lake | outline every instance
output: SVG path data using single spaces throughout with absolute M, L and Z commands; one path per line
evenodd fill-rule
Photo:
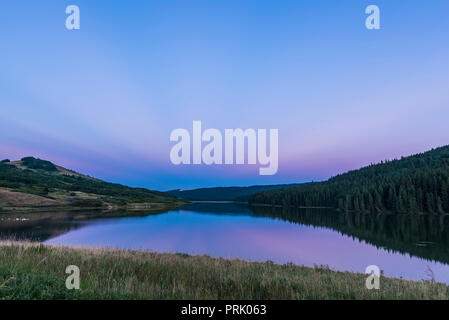
M 363 273 L 368 265 L 377 265 L 387 276 L 417 280 L 429 280 L 431 271 L 437 281 L 449 283 L 449 218 L 436 216 L 415 217 L 406 215 L 384 215 L 378 216 L 341 213 L 326 209 L 287 209 L 264 207 L 249 207 L 243 204 L 227 203 L 195 203 L 190 205 L 163 213 L 145 216 L 109 218 L 88 213 L 82 218 L 72 213 L 61 213 L 0 215 L 0 234 L 2 238 L 14 237 L 36 240 L 49 244 L 130 249 L 177 253 L 204 254 L 216 257 L 237 258 L 255 261 L 272 261 L 276 263 L 291 263 L 308 266 L 325 265 L 334 270 L 351 271 Z

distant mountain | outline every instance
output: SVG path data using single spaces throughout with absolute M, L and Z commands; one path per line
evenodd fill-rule
M 301 184 L 280 184 L 278 185 L 257 185 L 245 187 L 222 187 L 202 188 L 189 190 L 185 190 L 179 189 L 165 192 L 176 197 L 183 199 L 194 201 L 247 201 L 254 194 L 258 192 L 277 189 L 288 188 L 298 186 Z
M 0 162 L 0 209 L 48 207 L 107 207 L 111 208 L 127 206 L 136 209 L 165 205 L 175 205 L 182 202 L 174 196 L 158 191 L 153 191 L 142 188 L 134 188 L 112 183 L 105 182 L 64 168 L 45 160 L 37 159 L 33 157 L 26 157 L 18 161 L 4 160 Z
M 445 146 L 423 153 L 391 161 L 382 162 L 336 176 L 324 182 L 305 184 L 297 187 L 273 191 L 268 191 L 255 194 L 249 200 L 250 204 L 263 204 L 299 207 L 333 207 L 345 211 L 353 211 L 377 213 L 387 212 L 398 213 L 431 213 L 438 214 L 449 213 L 449 146 Z

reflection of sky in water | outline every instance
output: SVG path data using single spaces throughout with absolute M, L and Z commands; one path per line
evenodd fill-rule
M 137 249 L 164 252 L 178 252 L 262 261 L 270 260 L 280 263 L 292 262 L 299 265 L 329 265 L 331 269 L 364 273 L 366 266 L 374 264 L 384 270 L 386 276 L 400 277 L 418 280 L 427 279 L 427 265 L 433 270 L 437 281 L 449 282 L 449 266 L 397 253 L 392 253 L 328 229 L 306 226 L 273 219 L 248 216 L 208 214 L 192 211 L 180 210 L 164 214 L 135 218 L 122 218 L 110 220 L 99 220 L 88 222 L 85 227 L 69 232 L 45 242 L 50 244 Z

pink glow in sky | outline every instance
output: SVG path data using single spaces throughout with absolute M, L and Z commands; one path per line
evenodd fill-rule
M 425 151 L 431 148 L 449 144 L 447 121 L 449 117 L 449 43 L 447 39 L 449 2 L 436 0 L 425 5 L 409 2 L 379 0 L 377 4 L 382 8 L 382 29 L 368 31 L 364 25 L 364 4 L 356 0 L 337 4 L 329 0 L 299 2 L 286 0 L 281 6 L 274 1 L 241 2 L 237 1 L 197 1 L 193 6 L 181 1 L 162 3 L 147 2 L 138 6 L 118 4 L 107 1 L 78 1 L 83 20 L 81 29 L 71 32 L 64 28 L 64 8 L 55 0 L 24 7 L 14 1 L 0 4 L 0 40 L 3 45 L 0 51 L 0 158 L 18 159 L 27 156 L 44 158 L 71 169 L 110 181 L 162 190 L 199 187 L 299 182 L 327 179 L 331 176 L 372 163 Z M 201 120 L 205 128 L 279 129 L 279 170 L 275 176 L 258 176 L 258 166 L 174 166 L 169 159 L 171 131 L 177 128 L 191 129 L 193 120 Z M 35 17 L 42 17 L 36 24 Z

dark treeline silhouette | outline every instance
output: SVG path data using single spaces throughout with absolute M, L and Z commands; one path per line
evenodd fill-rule
M 336 176 L 324 182 L 308 183 L 297 187 L 263 192 L 254 195 L 249 199 L 250 204 L 263 204 L 300 207 L 328 207 L 337 208 L 343 211 L 351 211 L 377 213 L 391 212 L 396 213 L 427 213 L 438 214 L 449 213 L 449 146 L 445 146 L 423 153 L 391 161 L 382 162 Z
M 254 194 L 259 192 L 277 189 L 293 187 L 299 186 L 301 184 L 283 184 L 279 185 L 258 185 L 243 187 L 219 187 L 203 188 L 188 190 L 181 190 L 179 189 L 165 192 L 179 198 L 192 201 L 238 201 L 247 202 L 250 197 Z

